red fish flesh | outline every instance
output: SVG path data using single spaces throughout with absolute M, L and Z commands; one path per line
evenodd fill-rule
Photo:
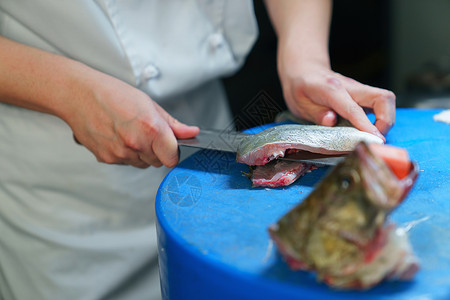
M 286 186 L 291 184 L 306 173 L 312 171 L 318 167 L 310 164 L 299 162 L 279 160 L 275 160 L 270 162 L 263 166 L 257 166 L 252 170 L 251 179 L 253 187 L 275 187 Z

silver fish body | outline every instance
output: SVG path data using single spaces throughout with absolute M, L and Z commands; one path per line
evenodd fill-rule
M 243 163 L 250 165 L 263 165 L 274 159 L 285 156 L 285 151 L 289 149 L 302 150 L 316 153 L 327 154 L 339 154 L 351 152 L 359 142 L 374 143 L 382 144 L 383 140 L 377 136 L 364 132 L 352 127 L 329 127 L 317 125 L 305 125 L 293 124 L 291 125 L 281 125 L 272 127 L 254 135 L 250 135 L 242 140 L 239 145 L 237 153 L 237 161 Z

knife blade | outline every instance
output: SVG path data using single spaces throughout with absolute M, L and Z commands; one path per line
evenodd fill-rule
M 192 147 L 201 149 L 205 149 L 222 151 L 236 153 L 242 139 L 249 136 L 249 134 L 235 131 L 211 129 L 201 129 L 199 133 L 196 137 L 187 139 L 177 139 L 178 144 L 179 146 Z M 305 151 L 299 151 L 297 152 L 288 154 L 284 157 L 278 159 L 293 161 L 298 161 L 313 164 L 320 166 L 333 166 L 344 160 L 344 155 L 327 155 Z
M 242 139 L 249 135 L 244 133 L 235 131 L 222 130 L 212 129 L 201 129 L 199 133 L 196 137 L 188 139 L 178 139 L 177 141 L 179 146 L 184 146 L 197 148 L 230 152 L 236 153 L 238 149 L 240 143 Z

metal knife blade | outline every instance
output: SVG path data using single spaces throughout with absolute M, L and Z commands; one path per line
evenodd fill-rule
M 196 137 L 188 139 L 178 139 L 177 141 L 179 146 L 194 147 L 194 148 L 214 150 L 236 153 L 240 144 L 241 140 L 250 135 L 245 133 L 227 130 L 207 129 L 201 129 L 199 133 Z M 300 152 L 291 153 L 280 159 L 294 161 L 298 161 L 313 164 L 320 166 L 334 166 L 344 159 L 343 155 L 326 155 L 304 151 L 298 151 Z
M 177 141 L 179 146 L 184 146 L 197 148 L 230 152 L 236 153 L 242 138 L 243 138 L 249 135 L 244 133 L 234 131 L 211 129 L 201 129 L 199 133 L 196 137 L 188 139 L 178 139 Z
M 312 164 L 319 166 L 332 166 L 336 165 L 341 162 L 345 159 L 346 154 L 328 155 L 317 153 L 310 152 L 306 151 L 297 151 L 299 152 L 289 153 L 284 156 L 284 157 L 279 159 L 291 161 L 299 161 Z

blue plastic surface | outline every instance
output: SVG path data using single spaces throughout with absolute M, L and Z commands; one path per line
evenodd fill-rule
M 315 280 L 314 274 L 291 271 L 280 257 L 267 232 L 268 227 L 294 206 L 305 198 L 329 168 L 322 168 L 308 174 L 289 187 L 281 188 L 251 188 L 250 182 L 242 173 L 248 170 L 247 166 L 236 163 L 234 155 L 215 151 L 202 151 L 190 157 L 170 172 L 160 187 L 156 203 L 161 280 L 164 299 L 216 299 L 357 299 L 450 299 L 450 125 L 433 121 L 433 115 L 441 110 L 397 109 L 397 123 L 387 136 L 387 143 L 406 148 L 421 168 L 418 181 L 403 204 L 392 213 L 391 219 L 399 225 L 408 228 L 412 245 L 421 262 L 421 268 L 412 282 L 385 282 L 368 291 L 336 291 Z

